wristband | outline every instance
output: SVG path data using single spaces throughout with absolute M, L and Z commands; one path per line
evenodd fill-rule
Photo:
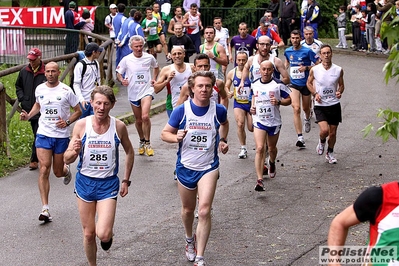
M 220 138 L 220 142 L 223 142 L 227 144 L 227 142 L 226 138 Z
M 122 183 L 126 183 L 128 187 L 131 185 L 131 181 L 129 180 L 123 180 Z

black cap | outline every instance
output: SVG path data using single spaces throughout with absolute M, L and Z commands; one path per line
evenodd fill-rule
M 102 52 L 104 50 L 103 47 L 101 47 L 97 44 L 93 42 L 92 42 L 88 44 L 87 43 L 85 50 L 85 54 L 90 54 L 90 55 L 94 52 Z

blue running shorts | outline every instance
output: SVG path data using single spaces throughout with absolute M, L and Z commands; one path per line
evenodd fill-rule
M 35 144 L 36 148 L 44 148 L 42 149 L 52 150 L 54 154 L 61 154 L 65 152 L 69 144 L 69 138 L 55 138 L 49 137 L 39 134 L 38 133 L 36 137 Z
M 93 178 L 83 175 L 78 171 L 76 175 L 75 188 L 75 194 L 81 199 L 86 202 L 94 202 L 109 199 L 117 199 L 118 194 L 120 186 L 119 177 L 116 175 L 105 178 Z
M 180 184 L 186 188 L 190 190 L 194 190 L 197 188 L 197 184 L 199 181 L 204 175 L 213 171 L 218 171 L 218 165 L 204 171 L 197 171 L 188 169 L 181 165 L 176 165 L 176 171 L 177 179 Z

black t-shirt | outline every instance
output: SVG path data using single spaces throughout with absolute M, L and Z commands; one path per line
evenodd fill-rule
M 383 191 L 382 187 L 370 187 L 361 193 L 354 203 L 353 207 L 358 220 L 362 222 L 368 221 L 372 224 L 375 224 L 376 218 L 380 212 L 383 199 Z

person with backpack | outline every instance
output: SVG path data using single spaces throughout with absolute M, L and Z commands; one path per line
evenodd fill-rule
M 116 35 L 113 27 L 113 19 L 115 18 L 117 11 L 117 7 L 115 4 L 111 4 L 109 7 L 110 11 L 110 14 L 106 16 L 104 24 L 108 29 L 109 31 L 109 37 L 113 40 L 115 40 Z
M 314 38 L 317 39 L 318 39 L 318 26 L 322 21 L 322 19 L 319 4 L 314 0 L 308 0 L 308 9 L 306 13 L 305 21 L 304 25 L 307 26 L 311 26 L 314 30 Z
M 74 77 L 73 88 L 79 100 L 82 111 L 81 119 L 89 115 L 93 115 L 93 110 L 90 103 L 90 99 L 91 93 L 95 87 L 101 85 L 101 79 L 99 65 L 97 59 L 102 51 L 103 51 L 103 47 L 99 47 L 97 43 L 90 43 L 86 45 L 84 53 L 85 57 L 76 64 L 74 70 Z

